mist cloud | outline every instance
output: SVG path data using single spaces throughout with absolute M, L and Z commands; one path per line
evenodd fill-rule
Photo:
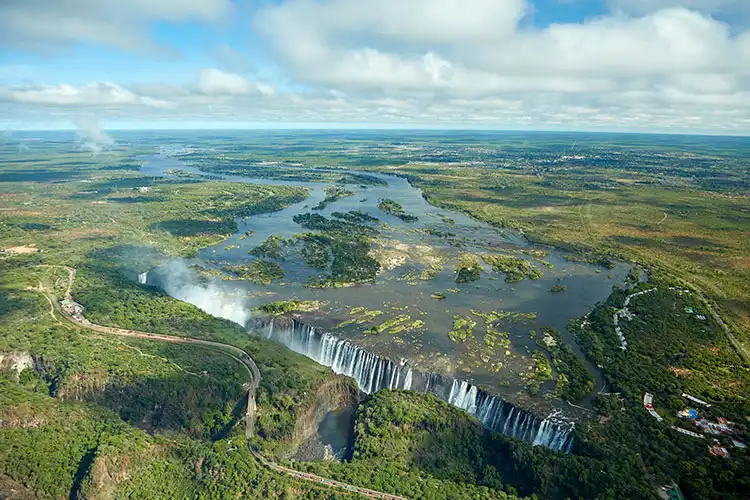
M 101 128 L 97 119 L 90 117 L 82 117 L 74 120 L 73 123 L 76 128 L 76 133 L 81 149 L 95 153 L 99 153 L 105 150 L 109 150 L 115 145 L 115 141 L 105 132 Z
M 251 316 L 251 309 L 248 299 L 243 296 L 230 294 L 227 289 L 210 282 L 206 283 L 200 282 L 197 275 L 181 260 L 173 260 L 166 264 L 160 274 L 163 280 L 162 287 L 169 295 L 185 302 L 192 304 L 211 315 L 229 320 L 245 327 Z

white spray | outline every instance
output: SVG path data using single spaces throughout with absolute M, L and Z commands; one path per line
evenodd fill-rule
M 200 283 L 194 272 L 181 260 L 175 260 L 166 265 L 165 272 L 161 273 L 164 277 L 163 288 L 171 296 L 194 305 L 211 315 L 223 318 L 245 326 L 251 316 L 247 299 L 244 295 L 232 295 L 225 289 L 213 283 Z
M 76 134 L 79 142 L 81 150 L 89 151 L 94 154 L 97 154 L 110 149 L 115 145 L 115 140 L 101 129 L 98 120 L 92 117 L 81 117 L 72 121 L 77 130 Z

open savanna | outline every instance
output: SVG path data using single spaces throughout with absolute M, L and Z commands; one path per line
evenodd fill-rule
M 36 246 L 40 252 L 53 254 L 73 266 L 91 249 L 118 244 L 150 245 L 168 254 L 190 256 L 200 248 L 220 242 L 236 230 L 235 218 L 275 210 L 304 199 L 306 192 L 298 188 L 155 178 L 142 176 L 138 171 L 139 165 L 131 156 L 116 152 L 95 156 L 78 154 L 77 161 L 65 162 L 53 151 L 4 168 L 0 173 L 0 250 L 22 246 Z

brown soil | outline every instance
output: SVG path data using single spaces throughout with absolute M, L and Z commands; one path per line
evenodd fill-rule
M 5 253 L 16 254 L 23 254 L 36 253 L 38 250 L 35 245 L 29 245 L 25 246 L 20 246 L 8 248 L 4 250 Z

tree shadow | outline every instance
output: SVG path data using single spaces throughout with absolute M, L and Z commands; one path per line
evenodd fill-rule
M 56 182 L 73 180 L 81 177 L 81 173 L 76 171 L 66 171 L 57 169 L 43 168 L 36 169 L 16 170 L 3 169 L 0 173 L 0 183 L 5 182 Z
M 150 225 L 149 229 L 153 231 L 163 231 L 175 236 L 182 237 L 193 236 L 230 234 L 236 230 L 236 224 L 231 220 L 221 220 L 217 221 L 213 220 L 187 219 L 175 219 L 156 223 Z

